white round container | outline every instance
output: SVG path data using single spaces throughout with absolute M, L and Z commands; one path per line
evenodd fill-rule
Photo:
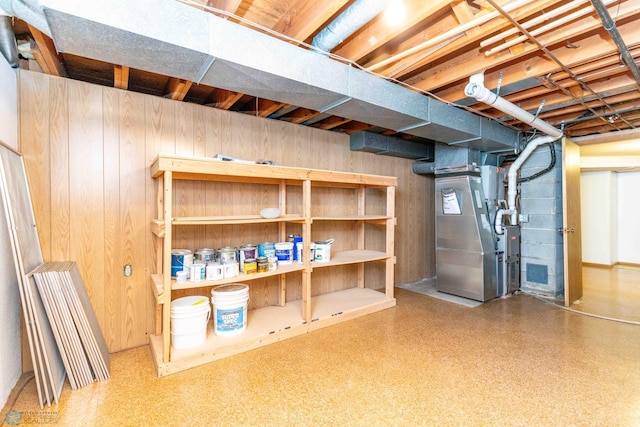
M 315 241 L 315 250 L 314 252 L 315 256 L 315 262 L 329 262 L 331 257 L 331 245 L 334 241 L 334 239 L 330 239 L 325 241 Z
M 247 324 L 247 308 L 249 297 L 249 286 L 245 284 L 237 283 L 215 287 L 211 292 L 212 296 L 211 299 L 214 309 L 213 313 L 214 323 L 214 333 L 218 336 L 233 336 L 241 334 L 245 331 Z
M 177 349 L 183 349 L 195 347 L 202 344 L 206 341 L 207 326 L 211 310 L 207 296 L 189 296 L 187 297 L 179 298 L 171 302 L 171 339 L 173 347 Z
M 275 254 L 277 258 L 278 264 L 290 264 L 293 259 L 293 246 L 294 246 L 293 242 L 281 242 L 275 244 Z

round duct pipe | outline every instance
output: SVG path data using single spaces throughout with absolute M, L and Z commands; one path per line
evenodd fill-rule
M 390 4 L 390 0 L 357 0 L 348 8 L 314 37 L 312 43 L 313 46 L 325 52 L 329 52 L 343 41 L 370 21 L 381 12 Z
M 0 51 L 12 68 L 19 68 L 19 60 L 17 44 L 12 24 L 12 17 L 0 14 Z

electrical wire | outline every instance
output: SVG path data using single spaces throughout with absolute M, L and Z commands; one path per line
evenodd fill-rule
M 556 163 L 556 156 L 555 147 L 553 142 L 545 144 L 549 146 L 551 157 L 550 164 L 544 169 L 527 177 L 522 177 L 518 179 L 518 183 L 528 182 L 537 178 L 547 173 L 552 170 Z

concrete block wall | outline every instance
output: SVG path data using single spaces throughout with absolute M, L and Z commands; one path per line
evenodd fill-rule
M 554 144 L 556 155 L 556 163 L 553 169 L 540 177 L 528 182 L 520 183 L 520 212 L 528 217 L 528 222 L 521 222 L 521 289 L 544 297 L 561 298 L 564 292 L 563 234 L 558 231 L 563 225 L 562 176 L 562 161 L 561 143 Z M 537 148 L 521 167 L 520 177 L 527 177 L 547 168 L 551 160 L 550 149 L 546 145 Z

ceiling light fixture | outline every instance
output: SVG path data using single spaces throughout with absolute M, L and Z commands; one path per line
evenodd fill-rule
M 397 27 L 405 23 L 407 14 L 406 7 L 403 0 L 392 0 L 384 11 L 384 20 L 387 25 L 391 27 Z

